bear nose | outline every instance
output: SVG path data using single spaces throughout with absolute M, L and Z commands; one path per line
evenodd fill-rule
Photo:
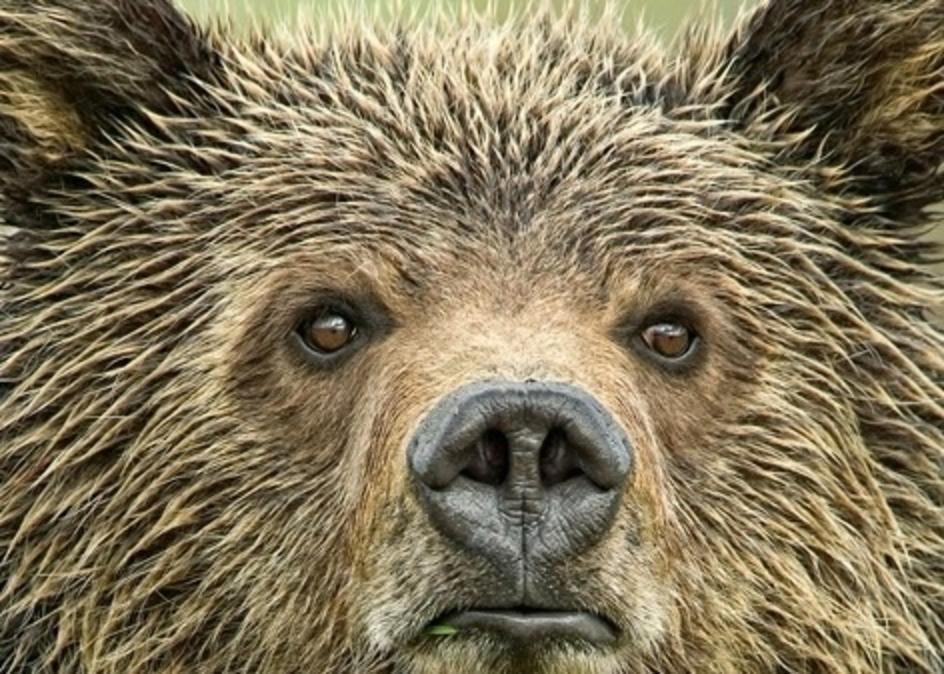
M 587 392 L 569 384 L 546 382 L 481 382 L 461 388 L 441 400 L 420 425 L 408 448 L 408 461 L 422 501 L 434 525 L 461 546 L 493 560 L 497 564 L 556 561 L 576 553 L 599 539 L 612 523 L 633 464 L 630 442 L 609 412 Z

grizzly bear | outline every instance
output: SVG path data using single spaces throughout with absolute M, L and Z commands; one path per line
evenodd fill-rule
M 648 38 L 621 35 L 617 13 L 537 11 L 495 21 L 472 12 L 375 26 L 363 18 L 296 32 L 200 27 L 165 0 L 0 0 L 0 603 L 0 672 L 7 674 L 376 674 L 940 674 L 944 669 L 944 333 L 934 321 L 944 286 L 931 267 L 940 252 L 924 236 L 942 219 L 936 205 L 944 196 L 944 4 L 939 0 L 769 0 L 744 17 L 735 31 L 695 28 L 669 53 Z

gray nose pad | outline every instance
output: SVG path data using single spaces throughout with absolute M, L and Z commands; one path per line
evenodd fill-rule
M 538 382 L 482 382 L 463 387 L 446 396 L 424 419 L 408 447 L 409 466 L 421 501 L 435 526 L 462 548 L 487 558 L 497 564 L 520 564 L 524 555 L 538 562 L 553 562 L 575 554 L 600 539 L 611 526 L 633 463 L 633 453 L 626 435 L 603 406 L 583 390 L 566 384 Z

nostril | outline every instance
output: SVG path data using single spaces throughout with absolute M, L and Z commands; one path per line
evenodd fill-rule
M 509 441 L 505 434 L 495 429 L 488 429 L 482 434 L 468 453 L 470 460 L 463 469 L 460 474 L 465 476 L 475 481 L 493 486 L 501 485 L 506 479 L 509 468 Z
M 555 426 L 548 432 L 541 446 L 539 458 L 539 466 L 542 483 L 546 486 L 553 486 L 583 474 L 577 458 L 577 453 L 572 446 L 565 431 Z

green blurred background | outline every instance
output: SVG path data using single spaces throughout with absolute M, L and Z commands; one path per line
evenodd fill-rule
M 508 6 L 524 6 L 528 0 L 473 0 L 466 2 L 462 0 L 176 0 L 193 15 L 202 18 L 226 13 L 243 23 L 250 17 L 279 21 L 294 21 L 300 12 L 315 16 L 329 14 L 350 6 L 362 7 L 368 10 L 388 9 L 399 5 L 403 12 L 428 12 L 431 8 L 452 7 L 468 4 L 478 8 L 493 7 L 499 15 L 507 12 Z M 625 19 L 627 28 L 634 28 L 641 16 L 647 25 L 664 37 L 670 38 L 687 17 L 703 12 L 709 16 L 719 13 L 729 22 L 741 6 L 755 4 L 750 0 L 624 0 L 613 4 L 626 6 Z M 595 9 L 603 6 L 603 0 L 584 0 L 580 5 Z M 565 4 L 565 0 L 558 0 L 551 3 L 558 6 Z

